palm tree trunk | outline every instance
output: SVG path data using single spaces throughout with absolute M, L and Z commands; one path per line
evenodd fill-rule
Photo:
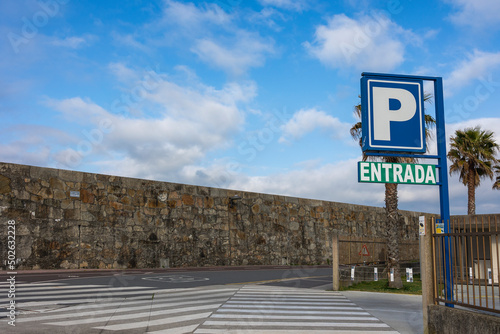
M 475 215 L 475 172 L 469 170 L 467 183 L 468 191 L 468 215 Z
M 394 271 L 394 281 L 389 281 L 389 287 L 399 289 L 403 287 L 400 271 L 399 256 L 399 224 L 398 201 L 397 184 L 391 183 L 385 183 L 385 190 L 386 211 L 387 219 L 387 230 L 388 258 L 387 269 L 389 274 L 392 268 Z

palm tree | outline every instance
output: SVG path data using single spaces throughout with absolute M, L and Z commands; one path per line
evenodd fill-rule
M 400 268 L 399 257 L 399 226 L 401 221 L 398 209 L 398 189 L 396 183 L 385 183 L 385 205 L 387 220 L 387 226 L 388 258 L 389 260 L 386 266 L 387 272 L 394 268 L 394 282 L 389 281 L 389 287 L 399 289 L 403 287 Z M 362 123 L 359 121 L 350 128 L 350 134 L 355 140 L 359 140 L 360 147 L 362 144 Z M 416 159 L 411 158 L 389 157 L 383 157 L 382 161 L 392 163 L 417 163 Z M 431 135 L 430 129 L 437 123 L 433 117 L 429 115 L 425 115 L 425 119 L 426 129 L 425 128 L 426 139 L 430 139 Z M 361 104 L 357 104 L 354 109 L 355 116 L 360 120 L 362 115 Z M 430 102 L 432 94 L 424 94 L 424 101 Z M 363 151 L 363 161 L 370 159 L 375 160 L 380 158 L 374 157 L 367 157 Z
M 475 215 L 475 190 L 480 184 L 481 179 L 487 177 L 493 180 L 494 174 L 492 165 L 499 162 L 495 157 L 495 153 L 499 150 L 499 146 L 495 141 L 493 132 L 481 129 L 478 125 L 474 128 L 467 128 L 464 130 L 457 130 L 454 137 L 451 137 L 450 149 L 448 153 L 448 157 L 452 163 L 450 167 L 450 174 L 459 174 L 459 178 L 468 189 L 468 215 Z
M 495 171 L 497 176 L 496 175 L 496 180 L 492 188 L 500 190 L 500 165 L 495 165 L 497 166 L 494 166 Z

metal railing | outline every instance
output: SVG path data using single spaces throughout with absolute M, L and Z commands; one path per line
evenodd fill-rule
M 436 233 L 436 221 L 433 220 L 433 253 L 435 304 L 444 303 L 448 306 L 455 305 L 491 312 L 500 313 L 499 275 L 500 261 L 500 215 L 484 215 L 480 216 L 465 216 L 453 217 L 450 221 L 449 233 Z

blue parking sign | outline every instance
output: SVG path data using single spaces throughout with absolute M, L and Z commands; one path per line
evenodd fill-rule
M 412 78 L 407 79 L 366 75 L 361 78 L 362 137 L 363 151 L 379 151 L 426 152 L 425 135 L 425 126 L 423 81 Z

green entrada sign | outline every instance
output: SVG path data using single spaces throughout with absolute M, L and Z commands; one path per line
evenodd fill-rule
M 436 185 L 436 169 L 435 165 L 421 164 L 391 163 L 381 162 L 358 162 L 358 182 L 385 183 L 417 184 L 430 185 Z

